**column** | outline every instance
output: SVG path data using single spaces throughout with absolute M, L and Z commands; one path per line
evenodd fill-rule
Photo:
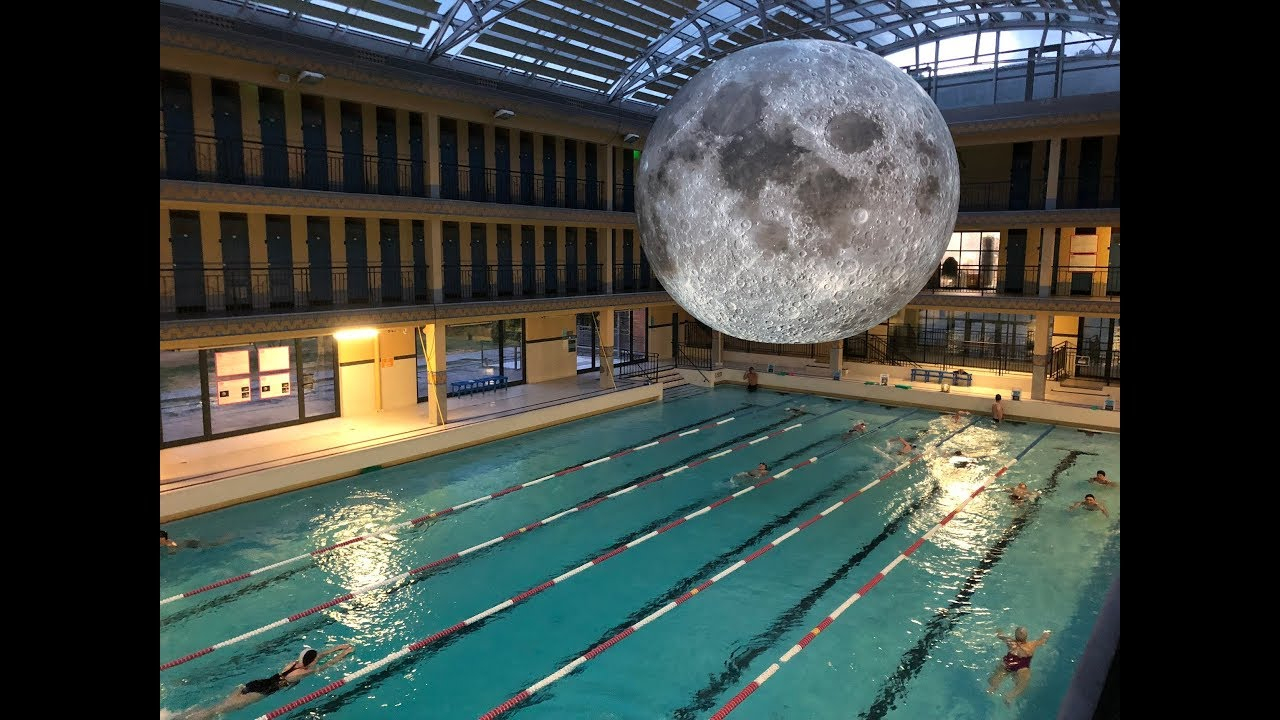
M 1036 400 L 1044 400 L 1047 382 L 1047 364 L 1051 346 L 1053 330 L 1052 325 L 1053 316 L 1048 313 L 1036 313 L 1035 318 L 1035 337 L 1034 342 L 1031 399 Z
M 833 341 L 830 350 L 830 363 L 833 379 L 838 380 L 842 379 L 843 371 L 843 340 Z
M 599 346 L 600 370 L 600 377 L 599 384 L 602 389 L 612 389 L 616 387 L 613 375 L 613 358 L 615 331 L 615 320 L 616 314 L 614 308 L 606 308 L 599 311 L 598 318 L 597 341 Z
M 429 198 L 440 198 L 440 147 L 439 114 L 429 112 L 424 114 L 425 131 L 426 131 L 424 154 L 424 162 L 427 167 L 427 190 Z M 437 263 L 432 260 L 432 268 L 437 267 Z M 439 221 L 434 221 L 435 227 L 439 228 Z M 433 236 L 438 240 L 442 237 L 437 234 Z M 435 284 L 434 288 L 439 289 L 441 285 Z
M 216 171 L 216 154 L 209 149 L 202 149 L 200 143 L 209 143 L 214 134 L 211 79 L 209 76 L 192 74 L 190 78 L 191 84 L 193 119 L 193 127 L 197 145 L 196 153 L 197 171 L 200 177 L 206 176 Z
M 1050 297 L 1054 280 L 1054 264 L 1056 241 L 1055 242 L 1056 228 L 1049 226 L 1045 226 L 1040 229 L 1039 285 L 1038 292 L 1039 297 Z
M 616 231 L 612 228 L 606 227 L 599 227 L 597 231 L 600 241 L 603 245 L 602 252 L 598 258 L 602 266 L 601 272 L 603 276 L 602 280 L 604 293 L 611 295 L 614 291 L 614 273 L 615 235 Z
M 425 223 L 425 238 L 432 302 L 437 305 L 443 302 L 443 255 L 442 250 L 443 238 L 441 217 L 428 218 Z M 438 169 L 437 169 L 435 188 L 438 192 Z
M 712 363 L 713 368 L 719 368 L 723 366 L 723 333 L 718 330 L 713 330 L 712 333 L 711 345 Z
M 1058 183 L 1062 145 L 1062 138 L 1057 137 L 1050 139 L 1046 187 L 1045 210 L 1057 209 L 1057 199 L 1059 190 Z
M 427 362 L 428 396 L 428 425 L 445 425 L 447 421 L 447 398 L 448 388 L 446 367 L 447 361 L 445 337 L 446 337 L 446 327 L 444 323 L 425 324 L 422 329 L 423 334 L 424 354 Z

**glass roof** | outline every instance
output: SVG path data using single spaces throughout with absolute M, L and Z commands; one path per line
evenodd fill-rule
M 833 2 L 825 0 L 365 0 L 342 4 L 325 0 L 161 0 L 169 4 L 353 43 L 366 50 L 376 45 L 435 67 L 473 73 L 507 83 L 533 85 L 613 106 L 626 101 L 659 110 L 690 77 L 717 58 L 746 46 L 779 39 L 812 38 L 847 42 L 876 53 L 909 70 L 928 66 L 935 73 L 971 71 L 1014 60 L 1012 52 L 1065 43 L 1067 55 L 1119 53 L 1120 0 L 1025 0 L 963 3 L 926 0 L 890 0 L 883 2 Z

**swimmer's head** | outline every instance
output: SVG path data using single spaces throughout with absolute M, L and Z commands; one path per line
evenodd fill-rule
M 758 470 L 763 471 L 767 471 L 768 467 L 766 463 L 760 463 L 757 467 Z
M 159 532 L 159 536 L 161 540 L 168 540 L 169 538 L 167 531 L 161 530 Z
M 1017 627 L 1014 634 L 1015 639 L 1019 642 L 1025 642 L 1028 637 L 1028 633 L 1026 627 Z
M 1096 474 L 1097 477 L 1101 477 L 1105 478 L 1107 473 L 1103 470 L 1098 470 Z
M 304 645 L 304 649 L 300 654 L 298 660 L 305 668 L 316 661 L 319 652 L 309 646 Z

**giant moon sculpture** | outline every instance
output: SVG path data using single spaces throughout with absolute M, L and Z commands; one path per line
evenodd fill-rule
M 640 238 L 655 273 L 674 300 L 704 323 L 734 337 L 758 342 L 809 343 L 833 341 L 863 332 L 906 306 L 939 265 L 957 216 L 959 187 L 957 155 L 947 126 L 935 104 L 912 78 L 879 56 L 843 43 L 815 40 L 774 41 L 735 52 L 699 72 L 676 94 L 653 125 L 639 164 L 636 189 Z

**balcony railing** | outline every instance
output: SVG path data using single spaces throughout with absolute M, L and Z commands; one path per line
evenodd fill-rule
M 613 209 L 616 211 L 629 212 L 635 212 L 635 190 L 634 185 L 615 184 L 614 189 L 614 194 Z
M 1047 374 L 1050 379 L 1061 380 L 1076 377 L 1101 380 L 1108 384 L 1120 381 L 1121 362 L 1119 349 L 1104 349 L 1094 342 L 1082 350 L 1064 341 L 1051 349 L 1047 365 Z
M 650 271 L 648 267 L 636 264 L 620 265 L 614 267 L 614 292 L 636 292 L 665 291 L 657 277 Z
M 1058 268 L 1051 293 L 1058 296 L 1090 296 L 1088 297 L 1119 299 L 1120 293 L 1120 266 L 1105 267 L 1095 266 L 1070 266 Z
M 723 350 L 769 355 L 806 358 L 817 358 L 817 344 L 786 344 L 754 342 L 723 335 Z
M 259 141 L 220 139 L 208 136 L 164 133 L 160 132 L 160 178 L 256 186 L 291 188 L 322 191 L 427 197 L 426 166 L 423 161 L 381 157 L 374 155 L 353 155 L 321 149 L 281 145 L 265 145 Z
M 161 318 L 299 312 L 360 307 L 434 303 L 428 268 L 372 263 L 362 266 L 308 267 L 256 265 L 242 266 L 192 266 L 170 265 L 160 267 L 160 310 Z M 442 301 L 447 303 L 525 298 L 544 298 L 604 294 L 608 289 L 603 265 L 575 266 L 465 265 L 443 265 Z M 631 287 L 617 292 L 633 292 L 663 289 L 653 279 L 651 287 Z M 614 267 L 614 277 L 626 275 L 621 267 Z
M 1105 176 L 1096 178 L 1063 178 L 1058 187 L 1057 208 L 1068 209 L 1120 208 L 1120 177 Z
M 168 179 L 335 192 L 430 197 L 426 159 L 403 159 L 287 145 L 270 145 L 248 139 L 223 139 L 202 135 L 160 133 L 160 179 Z M 563 176 L 548 178 L 544 174 L 494 169 L 475 170 L 465 165 L 440 163 L 440 198 L 492 203 L 504 203 L 580 209 L 606 209 L 606 185 L 605 181 L 568 180 Z
M 960 189 L 959 212 L 1035 210 L 1045 209 L 1047 188 L 1045 180 L 1034 180 L 1023 183 L 1001 182 L 976 182 L 962 183 Z M 1057 187 L 1056 209 L 1120 208 L 1119 177 L 1105 176 L 1097 178 L 1063 178 Z
M 432 301 L 425 268 L 407 268 L 371 264 L 364 267 L 307 268 L 258 266 L 227 266 L 161 267 L 160 272 L 160 315 L 219 314 L 233 315 L 302 310 L 324 310 L 343 307 L 401 305 Z
M 443 265 L 443 297 L 445 302 L 497 299 L 516 297 L 553 297 L 600 294 L 605 292 L 603 265 L 540 267 L 526 267 L 506 265 L 485 265 L 468 264 L 452 266 Z
M 440 163 L 440 198 L 481 202 L 599 210 L 606 209 L 605 181 L 569 180 L 562 176 L 548 178 L 541 173 L 491 169 L 476 170 L 464 165 Z
M 978 182 L 962 183 L 960 189 L 959 212 L 1005 211 L 1010 210 L 1039 210 L 1045 207 L 1046 184 L 1042 179 L 1025 183 L 999 182 Z
M 1039 267 L 1019 265 L 949 265 L 944 261 L 929 281 L 921 293 L 950 293 L 988 295 L 1037 295 L 1039 283 Z

